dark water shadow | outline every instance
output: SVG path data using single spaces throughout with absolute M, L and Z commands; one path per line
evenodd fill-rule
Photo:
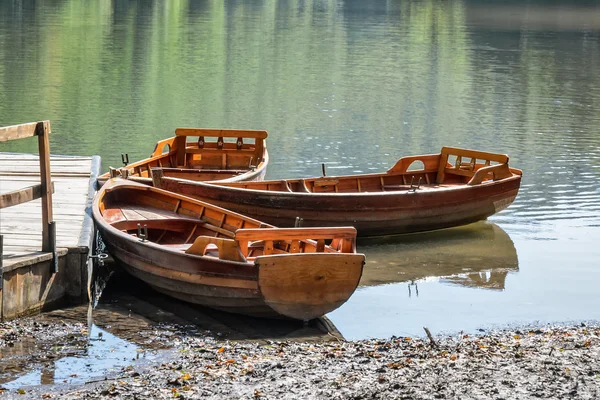
M 325 317 L 314 319 L 305 324 L 300 321 L 256 318 L 238 314 L 232 314 L 207 308 L 177 300 L 157 292 L 145 283 L 120 270 L 117 263 L 115 276 L 106 287 L 96 309 L 103 309 L 108 308 L 142 316 L 146 319 L 155 323 L 177 324 L 202 333 L 224 339 L 235 340 L 291 340 L 314 341 L 342 340 L 342 336 L 332 323 Z
M 373 286 L 401 282 L 416 282 L 434 277 L 446 283 L 492 290 L 503 290 L 508 273 L 517 273 L 519 264 L 516 249 L 508 234 L 496 224 L 485 221 L 461 227 L 417 234 L 360 239 L 357 248 L 366 255 L 367 261 L 360 284 L 360 286 Z

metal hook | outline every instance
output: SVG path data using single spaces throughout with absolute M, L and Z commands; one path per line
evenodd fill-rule
M 102 266 L 104 265 L 104 261 L 108 258 L 108 254 L 104 253 L 99 253 L 95 255 L 90 255 L 89 254 L 88 259 L 97 259 L 98 265 L 98 266 Z

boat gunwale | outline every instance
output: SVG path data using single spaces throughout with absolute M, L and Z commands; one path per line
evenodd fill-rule
M 155 193 L 161 195 L 176 198 L 180 200 L 198 204 L 204 207 L 257 224 L 257 228 L 239 228 L 232 232 L 232 239 L 239 242 L 235 236 L 235 232 L 254 229 L 258 230 L 267 229 L 289 231 L 290 228 L 279 228 L 244 215 L 201 200 L 150 186 L 128 181 L 120 178 L 113 178 L 107 182 L 114 181 L 113 185 L 103 186 L 98 193 L 98 199 L 93 203 L 92 212 L 96 220 L 101 222 L 102 227 L 111 231 L 115 236 L 124 238 L 129 242 L 137 246 L 142 244 L 156 250 L 179 256 L 189 257 L 195 259 L 224 262 L 235 265 L 256 265 L 257 257 L 267 257 L 279 255 L 312 254 L 358 254 L 355 249 L 356 239 L 356 230 L 354 241 L 354 252 L 344 252 L 336 250 L 328 245 L 324 246 L 331 251 L 300 253 L 274 254 L 252 257 L 245 257 L 246 261 L 237 261 L 218 258 L 208 255 L 201 255 L 182 252 L 181 250 L 150 241 L 143 241 L 117 228 L 105 219 L 99 208 L 99 204 L 104 202 L 105 195 L 119 190 L 132 190 Z M 190 224 L 206 222 L 204 220 L 191 216 L 181 215 L 188 218 Z M 296 240 L 314 245 L 318 244 L 316 240 L 309 238 Z M 298 228 L 304 231 L 315 230 L 319 228 Z M 351 227 L 345 226 L 337 229 L 346 229 Z M 322 227 L 327 230 L 331 230 L 331 227 Z M 140 256 L 138 258 L 150 261 Z M 185 207 L 183 203 L 180 207 Z
M 422 184 L 418 189 L 415 185 L 416 190 L 407 189 L 367 192 L 300 192 L 277 190 L 252 189 L 236 186 L 251 182 L 228 182 L 208 181 L 195 181 L 182 178 L 168 177 L 166 176 L 162 178 L 174 181 L 180 183 L 196 185 L 202 186 L 207 185 L 224 189 L 225 191 L 236 192 L 246 192 L 250 194 L 261 195 L 268 193 L 279 196 L 286 197 L 290 196 L 295 197 L 330 197 L 334 199 L 341 197 L 366 197 L 381 196 L 379 197 L 413 195 L 421 193 L 445 193 L 457 191 L 477 190 L 478 188 L 495 186 L 516 180 L 522 180 L 521 175 L 513 174 L 512 176 L 494 181 L 485 181 L 476 185 L 467 185 L 466 183 L 448 184 Z M 292 179 L 274 180 L 262 181 L 259 183 L 270 184 L 277 184 L 283 181 L 297 181 L 310 178 L 294 178 Z M 368 177 L 365 175 L 346 175 L 342 176 L 327 176 L 327 178 L 334 179 L 342 178 L 354 179 Z M 367 176 L 371 178 L 378 177 L 404 175 L 400 174 L 391 175 L 384 173 Z M 428 172 L 418 171 L 413 172 L 421 174 Z M 410 188 L 410 184 L 402 185 Z

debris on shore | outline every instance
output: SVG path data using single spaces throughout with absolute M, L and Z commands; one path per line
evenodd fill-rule
M 57 398 L 65 399 L 216 398 L 272 399 L 287 398 L 330 398 L 469 399 L 600 398 L 600 324 L 576 326 L 549 326 L 518 330 L 490 331 L 480 335 L 463 334 L 422 338 L 398 337 L 352 341 L 337 340 L 325 343 L 294 341 L 225 341 L 197 333 L 188 334 L 183 330 L 156 340 L 166 341 L 173 347 L 172 356 L 150 365 L 128 365 L 110 375 L 78 385 L 38 386 L 7 390 L 0 388 L 6 398 Z M 31 323 L 0 324 L 0 348 L 31 334 L 40 334 Z M 56 334 L 55 339 L 86 328 L 77 324 L 69 324 L 60 330 L 49 325 L 41 336 Z

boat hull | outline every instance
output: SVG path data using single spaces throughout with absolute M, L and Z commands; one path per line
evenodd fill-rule
M 100 231 L 108 250 L 123 266 L 129 274 L 143 281 L 160 292 L 183 301 L 227 312 L 266 318 L 283 318 L 307 320 L 324 315 L 340 307 L 356 289 L 361 278 L 364 256 L 355 254 L 349 255 L 332 255 L 300 254 L 292 256 L 280 256 L 258 257 L 256 265 L 232 262 L 214 261 L 207 257 L 196 257 L 193 263 L 187 258 L 171 254 L 167 257 L 148 248 L 143 243 L 123 246 L 122 240 L 106 231 Z M 156 265 L 168 259 L 168 267 Z M 332 263 L 333 256 L 345 261 Z
M 93 203 L 93 216 L 108 252 L 133 276 L 147 283 L 158 291 L 187 302 L 229 312 L 261 317 L 307 320 L 322 316 L 342 305 L 354 292 L 360 280 L 364 264 L 364 255 L 355 253 L 356 232 L 353 228 L 301 229 L 279 229 L 217 207 L 158 189 L 121 180 L 120 185 L 110 180 L 101 190 Z M 225 239 L 198 233 L 197 240 L 191 240 L 193 233 L 207 228 L 211 221 L 221 221 L 217 230 Z M 337 248 L 323 245 L 326 238 L 333 238 Z M 263 249 L 255 256 L 250 256 L 250 249 Z M 233 232 L 225 229 L 232 223 L 238 227 Z M 182 214 L 172 212 L 173 201 Z M 318 241 L 305 238 L 301 235 L 314 235 Z M 200 207 L 202 218 L 192 215 Z M 140 234 L 141 224 L 146 228 L 145 234 Z M 181 241 L 174 239 L 182 235 L 188 239 Z M 289 250 L 279 249 L 288 242 Z M 158 244 L 162 237 L 169 243 Z M 138 226 L 138 235 L 132 232 Z M 150 204 L 161 208 L 148 208 Z M 243 244 L 244 254 L 239 247 Z M 208 246 L 216 247 L 208 251 Z
M 508 207 L 516 198 L 520 184 L 520 175 L 497 182 L 491 182 L 479 185 L 429 189 L 424 185 L 422 189 L 399 191 L 364 193 L 289 193 L 251 190 L 232 187 L 184 181 L 166 182 L 164 188 L 220 206 L 280 227 L 294 226 L 297 217 L 303 218 L 303 226 L 330 226 L 353 225 L 357 230 L 359 236 L 371 236 L 409 233 L 439 229 L 463 225 L 482 220 Z

